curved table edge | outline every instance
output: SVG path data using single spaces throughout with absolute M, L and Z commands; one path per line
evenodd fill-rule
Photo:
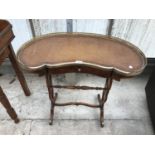
M 101 65 L 89 63 L 82 61 L 81 63 L 80 61 L 70 62 L 63 63 L 53 64 L 45 63 L 39 66 L 35 67 L 28 67 L 19 60 L 18 61 L 20 66 L 25 70 L 31 72 L 33 72 L 45 69 L 46 68 L 56 69 L 62 67 L 77 66 L 82 65 L 80 66 L 91 67 L 92 69 L 96 69 L 102 71 L 114 71 L 116 74 L 125 76 L 126 77 L 135 76 L 141 73 L 145 68 L 147 63 L 139 70 L 133 71 L 135 72 L 130 72 L 124 71 L 118 68 L 114 67 L 101 66 Z
M 88 33 L 70 32 L 59 32 L 57 33 L 53 33 L 47 34 L 33 38 L 30 40 L 26 42 L 21 46 L 17 52 L 17 59 L 22 68 L 28 71 L 32 72 L 46 68 L 53 68 L 69 66 L 80 64 L 86 66 L 98 69 L 105 71 L 109 71 L 113 70 L 116 73 L 121 75 L 126 76 L 128 77 L 137 75 L 141 73 L 145 68 L 147 64 L 147 60 L 144 54 L 138 47 L 131 43 L 125 40 L 116 37 L 105 35 L 92 33 Z M 80 59 L 78 64 L 78 60 L 74 62 L 67 62 L 55 64 L 44 63 L 41 65 L 34 67 L 29 67 L 24 64 L 21 62 L 19 57 L 20 53 L 26 46 L 31 45 L 32 42 L 34 41 L 46 38 L 47 37 L 54 36 L 58 36 L 60 35 L 80 35 L 94 37 L 98 37 L 106 39 L 110 39 L 114 41 L 123 42 L 128 46 L 136 51 L 136 53 L 140 55 L 143 60 L 143 64 L 142 68 L 133 72 L 128 72 L 120 69 L 116 67 L 109 67 L 96 64 L 86 62 L 82 61 L 81 62 Z

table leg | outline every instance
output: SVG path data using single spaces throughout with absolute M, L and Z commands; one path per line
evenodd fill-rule
M 8 47 L 10 51 L 9 58 L 15 71 L 21 85 L 26 96 L 30 96 L 30 94 L 31 94 L 26 82 L 25 78 L 20 68 L 16 59 L 16 57 L 12 46 L 11 43 Z
M 50 125 L 54 124 L 53 123 L 54 112 L 54 108 L 56 105 L 59 106 L 72 105 L 72 103 L 70 103 L 64 104 L 66 103 L 60 104 L 61 103 L 57 104 L 55 102 L 57 97 L 57 93 L 54 94 L 54 87 L 55 87 L 52 83 L 52 76 L 49 70 L 50 69 L 46 69 L 46 74 L 45 72 L 46 78 L 46 82 L 48 90 L 50 101 L 51 99 L 51 106 L 50 121 L 51 119 Z M 109 92 L 111 88 L 113 79 L 112 76 L 106 79 L 105 85 L 102 95 L 102 97 L 100 97 L 99 93 L 98 96 L 99 106 L 98 106 L 100 109 L 100 123 L 101 127 L 104 127 L 104 105 L 107 99 Z M 84 105 L 88 106 L 88 104 L 81 103 L 83 104 L 81 105 Z M 75 102 L 74 105 L 76 105 Z
M 46 77 L 46 82 L 48 90 L 49 96 L 51 103 L 50 119 L 50 123 L 48 124 L 52 125 L 53 123 L 54 111 L 55 101 L 57 97 L 57 92 L 54 96 L 54 91 L 52 83 L 52 75 L 50 74 L 48 69 L 46 69 L 46 75 L 45 73 Z
M 100 105 L 100 123 L 101 127 L 104 127 L 104 105 L 107 100 L 108 95 L 112 85 L 112 81 L 113 81 L 112 77 L 110 77 L 106 79 L 105 88 L 105 90 L 103 90 L 102 97 L 102 99 L 98 93 L 98 98 Z
M 5 108 L 10 117 L 14 120 L 15 123 L 18 123 L 19 121 L 18 117 L 16 113 L 13 108 L 12 108 L 10 103 L 6 96 L 1 87 L 0 88 L 0 101 Z

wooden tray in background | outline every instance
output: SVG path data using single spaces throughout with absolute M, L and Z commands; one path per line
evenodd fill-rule
M 9 53 L 8 46 L 11 42 L 13 40 L 14 36 L 12 29 L 12 26 L 8 21 L 4 20 L 0 20 L 0 64 L 3 62 L 6 57 L 8 57 Z

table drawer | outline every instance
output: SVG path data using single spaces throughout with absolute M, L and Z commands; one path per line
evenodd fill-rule
M 74 72 L 79 73 L 85 73 L 97 75 L 103 77 L 109 77 L 111 75 L 111 71 L 105 71 L 95 68 L 94 68 L 87 66 L 78 65 L 74 66 L 69 66 L 61 67 L 54 69 L 56 68 L 52 68 L 50 69 L 51 73 L 56 74 L 70 73 Z

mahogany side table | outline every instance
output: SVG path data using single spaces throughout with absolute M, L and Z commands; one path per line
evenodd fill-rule
M 26 81 L 22 72 L 20 68 L 16 59 L 16 57 L 13 48 L 11 44 L 12 39 L 13 41 L 14 36 L 11 25 L 8 21 L 4 20 L 0 20 L 0 64 L 2 64 L 5 59 L 9 57 L 9 58 L 14 69 L 21 85 L 26 96 L 28 96 L 30 95 L 30 91 L 27 85 Z M 19 121 L 15 112 L 11 106 L 8 100 L 1 87 L 0 88 L 0 101 L 1 101 L 3 105 L 6 109 L 11 118 L 15 120 L 16 124 Z
M 36 73 L 43 71 L 45 71 L 47 87 L 49 93 L 49 97 L 51 101 L 51 107 L 50 124 L 54 123 L 53 122 L 54 110 L 55 106 L 81 105 L 87 106 L 100 109 L 100 124 L 102 128 L 104 125 L 104 105 L 107 100 L 110 89 L 112 85 L 112 81 L 115 80 L 119 81 L 122 78 L 127 78 L 135 76 L 141 73 L 144 69 L 147 63 L 144 54 L 137 47 L 130 43 L 126 41 L 122 40 L 118 38 L 105 36 L 101 35 L 84 33 L 56 33 L 42 36 L 31 40 L 23 45 L 19 50 L 17 54 L 17 59 L 22 68 L 28 71 Z M 94 74 L 106 78 L 105 87 L 76 86 L 69 86 L 53 85 L 52 80 L 52 74 L 58 74 L 69 73 L 71 72 L 81 73 L 85 73 Z M 99 104 L 91 104 L 80 102 L 58 103 L 56 101 L 58 94 L 54 92 L 54 88 L 69 89 L 79 89 L 86 90 L 91 89 L 102 90 L 102 96 L 98 95 L 97 96 Z

